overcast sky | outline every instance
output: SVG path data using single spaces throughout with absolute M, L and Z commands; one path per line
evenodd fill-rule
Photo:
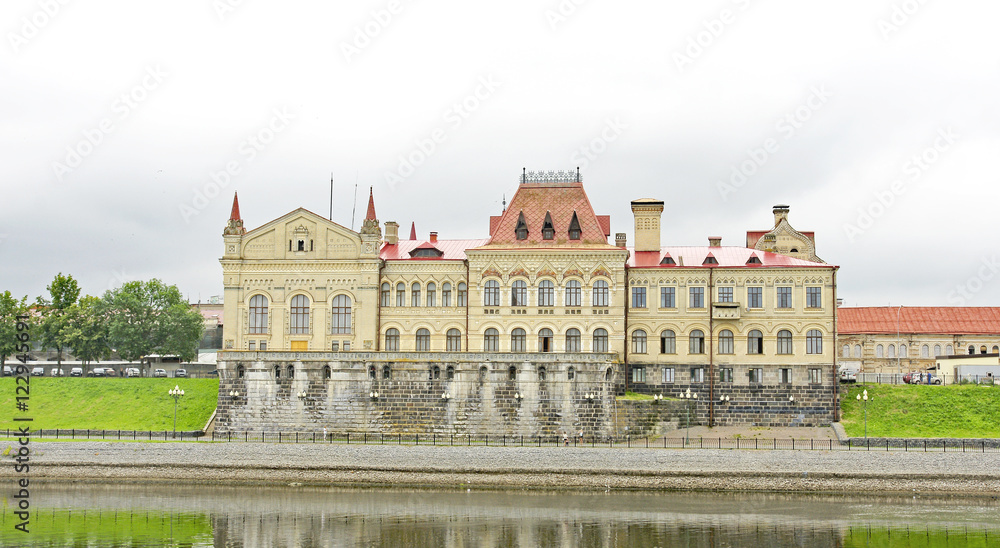
M 251 229 L 301 206 L 327 216 L 331 171 L 335 178 L 333 220 L 351 227 L 356 189 L 358 229 L 371 185 L 380 221 L 396 220 L 404 236 L 413 220 L 421 238 L 434 229 L 444 238 L 486 238 L 489 218 L 514 191 L 521 170 L 580 170 L 596 213 L 612 215 L 612 231 L 633 234 L 630 199 L 664 199 L 663 244 L 705 246 L 708 236 L 723 236 L 723 245 L 745 245 L 745 231 L 772 227 L 771 205 L 790 204 L 792 226 L 815 233 L 818 255 L 840 267 L 839 294 L 848 305 L 999 305 L 998 219 L 1000 143 L 1000 4 L 994 1 L 918 2 L 914 0 L 661 2 L 588 0 L 267 2 L 261 0 L 131 1 L 8 0 L 0 3 L 0 209 L 0 289 L 35 298 L 58 271 L 77 277 L 84 293 L 99 295 L 127 280 L 157 278 L 176 285 L 193 301 L 221 293 L 222 232 L 237 190 L 246 226 Z

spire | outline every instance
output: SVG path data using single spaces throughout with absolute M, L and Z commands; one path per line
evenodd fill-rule
M 415 226 L 415 222 L 411 222 L 411 227 L 409 239 L 412 240 L 417 240 Z
M 234 199 L 230 219 L 232 221 L 237 221 L 241 220 L 239 207 L 238 200 L 238 194 L 234 191 Z
M 367 213 L 365 220 L 375 220 L 377 219 L 375 211 L 375 207 L 374 203 L 372 186 L 370 189 L 370 194 L 368 206 Z

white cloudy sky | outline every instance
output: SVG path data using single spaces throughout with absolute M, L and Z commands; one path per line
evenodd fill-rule
M 449 238 L 483 237 L 522 170 L 582 169 L 587 192 L 599 214 L 612 214 L 612 231 L 632 233 L 629 200 L 648 196 L 665 200 L 663 243 L 701 246 L 709 235 L 722 235 L 724 244 L 743 245 L 745 230 L 771 228 L 771 205 L 790 203 L 792 225 L 816 232 L 819 256 L 840 266 L 840 293 L 848 305 L 1000 305 L 997 216 L 1000 146 L 1000 4 L 993 1 L 858 0 L 826 2 L 732 0 L 692 2 L 578 0 L 285 2 L 255 0 L 149 1 L 8 0 L 0 4 L 0 289 L 35 298 L 58 271 L 75 275 L 85 293 L 100 294 L 124 280 L 160 277 L 195 300 L 221 292 L 221 234 L 237 189 L 244 218 L 251 228 L 300 206 L 328 214 L 330 173 L 336 174 L 334 220 L 349 226 L 357 181 L 359 226 L 369 185 L 374 187 L 379 217 Z M 415 157 L 419 164 L 389 185 L 403 157 Z

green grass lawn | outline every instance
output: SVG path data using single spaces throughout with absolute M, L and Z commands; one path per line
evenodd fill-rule
M 17 412 L 15 397 L 23 394 L 15 394 L 15 377 L 0 378 L 0 430 L 30 424 L 33 429 L 52 429 L 169 430 L 173 428 L 174 400 L 167 392 L 176 385 L 186 392 L 177 405 L 177 430 L 201 430 L 216 407 L 219 379 L 119 378 L 65 378 L 31 377 L 29 388 L 28 413 Z M 32 423 L 13 422 L 13 417 L 32 417 Z
M 868 436 L 873 437 L 899 437 L 922 438 L 940 437 L 957 438 L 1000 438 L 1000 387 L 968 385 L 938 386 L 914 385 L 858 385 L 850 387 L 850 392 L 842 401 L 842 422 L 849 436 L 859 437 L 864 435 L 864 403 L 857 401 L 856 397 L 864 389 L 868 389 Z

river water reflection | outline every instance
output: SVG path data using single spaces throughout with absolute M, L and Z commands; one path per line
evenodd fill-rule
M 31 533 L 15 531 L 12 500 L 5 499 L 0 536 L 2 546 L 158 546 L 281 547 L 344 546 L 427 547 L 641 546 L 748 547 L 804 546 L 815 547 L 887 546 L 1000 546 L 1000 504 L 994 499 L 929 499 L 918 497 L 859 497 L 774 494 L 490 491 L 438 490 L 373 490 L 308 487 L 247 487 L 63 484 L 39 484 L 31 493 Z

